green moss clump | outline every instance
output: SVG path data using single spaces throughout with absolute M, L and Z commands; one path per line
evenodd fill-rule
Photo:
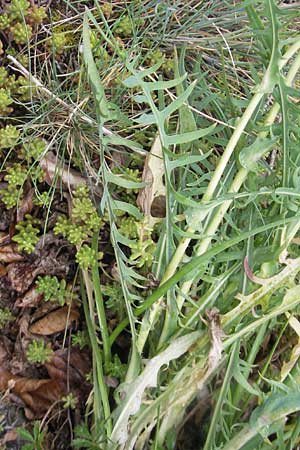
M 3 88 L 0 88 L 0 115 L 5 116 L 13 111 L 13 110 L 14 109 L 9 106 L 13 103 L 13 99 L 12 99 L 9 91 Z
M 24 221 L 19 222 L 16 226 L 16 230 L 18 230 L 18 234 L 14 235 L 12 239 L 13 241 L 17 242 L 19 251 L 24 251 L 27 253 L 32 253 L 34 249 L 36 244 L 40 240 L 38 235 L 40 231 L 35 225 L 40 224 L 40 220 L 33 218 L 31 215 L 27 214 Z
M 52 44 L 54 52 L 58 54 L 62 54 L 65 50 L 65 48 L 68 42 L 68 39 L 65 32 L 56 32 L 54 31 L 52 35 L 52 40 L 51 44 Z
M 6 13 L 5 13 L 0 16 L 0 30 L 3 31 L 7 30 L 10 26 L 12 21 L 10 16 Z
M 92 249 L 92 248 L 85 244 L 78 251 L 76 255 L 76 261 L 83 270 L 87 270 L 91 267 L 95 266 L 97 263 L 97 255 L 96 251 Z
M 10 30 L 13 36 L 14 41 L 18 44 L 25 44 L 29 41 L 32 36 L 32 29 L 30 25 L 19 22 L 18 21 L 15 25 L 10 27 Z
M 44 6 L 38 7 L 35 6 L 29 11 L 28 18 L 33 24 L 38 25 L 42 23 L 44 19 L 48 18 L 47 17 L 46 10 Z
M 0 130 L 0 148 L 2 149 L 7 148 L 11 148 L 15 147 L 18 141 L 20 134 L 19 130 L 14 126 L 12 125 L 5 125 L 7 126 L 1 129 Z
M 8 10 L 9 16 L 11 20 L 23 20 L 26 16 L 28 11 L 30 7 L 30 5 L 29 1 L 25 0 L 12 0 L 8 8 Z
M 26 354 L 28 361 L 32 362 L 33 363 L 39 363 L 43 364 L 50 361 L 51 357 L 52 356 L 54 352 L 53 351 L 50 347 L 45 346 L 45 342 L 41 340 L 33 340 L 29 345 Z
M 70 220 L 62 216 L 58 220 L 54 228 L 54 232 L 57 234 L 63 234 L 68 239 L 70 243 L 80 246 L 85 241 L 91 237 L 100 227 L 102 222 L 98 215 L 95 207 L 89 197 L 89 192 L 86 186 L 81 185 L 77 187 L 74 193 L 73 206 Z
M 14 320 L 15 317 L 14 316 L 9 309 L 10 308 L 0 308 L 0 329 L 1 331 L 3 327 L 13 320 Z

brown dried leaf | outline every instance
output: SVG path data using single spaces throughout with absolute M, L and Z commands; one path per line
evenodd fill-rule
M 0 369 L 0 391 L 4 392 L 9 389 L 12 393 L 20 398 L 24 403 L 28 407 L 35 413 L 35 417 L 37 417 L 44 413 L 57 401 L 65 394 L 65 388 L 63 384 L 57 380 L 53 380 L 43 379 L 44 380 L 15 376 L 10 372 L 1 368 Z
M 16 221 L 19 222 L 23 220 L 26 214 L 28 214 L 32 211 L 33 207 L 33 200 L 35 192 L 35 188 L 31 188 L 28 192 L 23 198 L 21 202 L 20 206 L 17 210 L 17 214 Z
M 15 307 L 23 308 L 30 307 L 37 307 L 43 298 L 43 294 L 39 293 L 34 287 L 27 291 L 23 297 L 19 297 L 15 303 Z
M 211 346 L 208 358 L 209 369 L 212 370 L 216 367 L 221 359 L 223 347 L 222 340 L 225 335 L 221 327 L 219 311 L 217 308 L 213 308 L 205 313 L 209 321 L 209 332 L 210 336 Z
M 79 317 L 79 312 L 75 309 L 71 309 L 67 306 L 63 307 L 51 312 L 30 326 L 29 331 L 34 334 L 45 335 L 49 335 L 63 331 L 67 327 L 71 325 L 73 321 L 77 322 Z
M 4 367 L 8 366 L 11 354 L 12 345 L 8 338 L 7 338 L 4 336 L 0 336 L 0 367 L 4 368 Z
M 5 274 L 6 276 L 7 271 L 6 267 L 1 264 L 0 265 L 0 277 L 4 276 Z
M 91 368 L 90 359 L 86 353 L 77 349 L 73 349 L 69 350 L 63 349 L 65 350 L 57 350 L 51 358 L 50 362 L 45 364 L 50 378 L 59 379 L 66 381 L 68 380 L 72 387 L 81 386 L 85 383 L 85 375 L 90 372 Z
M 45 174 L 45 179 L 46 183 L 52 186 L 54 180 L 59 188 L 59 183 L 57 183 L 57 177 L 64 187 L 70 190 L 74 190 L 79 184 L 88 184 L 88 179 L 84 177 L 78 172 L 72 169 L 67 165 L 62 163 L 53 152 L 49 152 L 40 160 L 40 167 L 44 170 Z M 102 189 L 98 186 L 94 188 L 94 194 L 101 196 L 102 194 Z
M 0 262 L 7 263 L 19 262 L 24 260 L 24 256 L 17 252 L 17 249 L 15 245 L 8 245 L 4 246 L 0 246 Z
M 41 274 L 41 267 L 35 267 L 30 263 L 12 263 L 7 267 L 8 279 L 10 282 L 13 289 L 19 293 L 23 293 L 27 291 L 33 282 L 37 275 Z
M 0 231 L 4 231 L 8 229 L 11 222 L 12 222 L 14 213 L 13 209 L 7 210 L 3 202 L 1 200 L 0 203 Z M 1 187 L 5 189 L 7 188 L 7 184 L 5 182 L 4 186 Z
M 31 262 L 17 263 L 12 263 L 7 267 L 9 280 L 13 289 L 21 294 L 27 292 L 37 275 L 49 275 L 63 277 L 67 275 L 69 270 L 69 266 L 74 257 L 73 247 L 65 247 L 63 253 L 61 250 L 66 243 L 65 239 L 60 239 L 54 236 L 53 233 L 48 233 L 40 239 L 36 246 L 35 250 L 28 258 Z
M 163 181 L 163 177 L 165 173 L 161 143 L 159 135 L 156 135 L 150 153 L 146 158 L 142 178 L 143 181 L 149 183 L 143 188 L 139 192 L 137 199 L 137 204 L 148 219 L 149 226 L 151 227 L 156 223 L 160 221 L 157 217 L 164 217 L 165 213 L 165 208 L 166 190 Z
M 7 431 L 4 436 L 2 441 L 4 445 L 18 440 L 18 434 L 16 429 L 12 429 L 8 431 Z

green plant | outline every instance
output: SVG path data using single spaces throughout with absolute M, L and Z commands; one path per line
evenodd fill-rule
M 53 51 L 59 55 L 63 53 L 68 42 L 68 40 L 67 36 L 65 32 L 61 32 L 54 30 L 52 35 L 52 39 L 50 43 L 51 46 L 53 46 Z
M 13 110 L 14 109 L 9 106 L 13 103 L 13 99 L 11 97 L 10 91 L 3 89 L 5 88 L 0 88 L 0 115 L 4 116 L 12 112 Z
M 93 233 L 99 230 L 101 225 L 101 220 L 97 213 L 96 209 L 89 197 L 89 192 L 86 186 L 78 186 L 74 192 L 73 205 L 70 220 L 63 216 L 59 217 L 53 231 L 57 234 L 62 234 L 73 244 L 80 246 L 85 241 L 93 235 Z
M 30 7 L 30 3 L 26 0 L 12 0 L 9 6 L 8 7 L 8 11 L 10 15 L 11 20 L 23 20 L 27 13 Z
M 75 346 L 79 346 L 79 347 L 81 350 L 86 347 L 88 347 L 90 346 L 90 342 L 89 337 L 87 331 L 83 330 L 84 331 L 77 331 L 76 333 L 72 334 L 72 345 Z
M 116 314 L 120 321 L 125 316 L 126 310 L 122 288 L 119 283 L 113 282 L 115 283 L 110 283 L 105 285 L 101 285 L 102 295 L 107 298 L 105 304 L 108 309 L 110 309 L 113 314 Z
M 88 426 L 85 424 L 80 424 L 75 427 L 75 437 L 72 442 L 72 445 L 74 448 L 83 449 L 85 448 L 89 450 L 97 450 L 99 449 L 99 445 L 102 445 L 101 438 L 96 432 L 91 433 L 89 430 Z
M 28 346 L 26 353 L 26 356 L 28 360 L 32 363 L 38 363 L 43 364 L 50 361 L 51 358 L 54 352 L 53 351 L 50 347 L 46 346 L 44 341 L 42 340 L 33 340 Z
M 42 23 L 47 17 L 47 15 L 45 7 L 41 6 L 40 7 L 34 6 L 29 10 L 28 16 L 27 16 L 30 21 L 36 25 L 38 25 Z
M 14 41 L 18 44 L 25 44 L 31 39 L 32 35 L 32 29 L 30 25 L 19 22 L 9 28 L 13 36 Z
M 35 245 L 39 240 L 39 235 L 40 230 L 34 226 L 40 224 L 40 220 L 32 217 L 30 214 L 25 215 L 25 220 L 20 222 L 16 226 L 16 230 L 19 232 L 13 236 L 12 240 L 18 243 L 18 251 L 24 251 L 27 253 L 33 252 Z
M 113 377 L 115 377 L 122 382 L 125 379 L 127 368 L 126 364 L 122 364 L 118 355 L 115 354 L 113 359 L 108 366 L 108 374 Z
M 10 322 L 15 318 L 9 308 L 0 308 L 0 329 L 2 329 Z
M 116 25 L 114 29 L 114 32 L 122 37 L 129 37 L 131 36 L 133 32 L 132 25 L 132 21 L 129 16 L 125 15 Z
M 60 280 L 60 282 L 56 276 L 49 276 L 47 275 L 42 277 L 40 275 L 37 279 L 35 283 L 37 292 L 43 294 L 44 299 L 47 303 L 47 301 L 57 302 L 61 306 L 65 305 L 66 300 L 72 298 L 72 293 L 67 289 L 65 280 Z
M 33 425 L 33 429 L 32 434 L 24 428 L 17 428 L 17 432 L 19 436 L 22 440 L 26 441 L 29 443 L 22 445 L 22 450 L 44 450 L 44 443 L 46 435 L 46 432 L 41 430 L 39 421 L 35 421 Z
M 7 168 L 6 172 L 5 179 L 9 184 L 10 185 L 18 186 L 22 186 L 24 183 L 27 177 L 27 172 L 25 168 L 19 163 L 17 163 L 12 166 Z
M 20 134 L 20 132 L 15 126 L 11 125 L 6 125 L 4 128 L 0 129 L 0 148 L 12 148 L 16 146 L 17 145 Z
M 63 404 L 63 408 L 66 409 L 70 408 L 71 409 L 75 410 L 76 408 L 77 402 L 78 404 L 78 399 L 76 398 L 72 392 L 67 395 L 63 397 L 62 398 Z
M 139 268 L 145 267 L 148 268 L 152 265 L 154 257 L 155 245 L 154 241 L 150 238 L 147 239 L 141 238 L 135 242 L 130 244 L 131 252 L 130 260 Z
M 79 265 L 81 269 L 86 270 L 87 270 L 91 267 L 97 265 L 98 256 L 96 251 L 87 245 L 85 243 L 84 245 L 80 247 L 76 254 L 76 261 Z

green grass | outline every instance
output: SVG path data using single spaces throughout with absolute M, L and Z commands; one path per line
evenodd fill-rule
M 46 139 L 48 151 L 54 151 L 67 168 L 75 169 L 86 177 L 92 192 L 100 184 L 102 197 L 92 196 L 104 227 L 85 240 L 95 253 L 103 250 L 105 259 L 95 262 L 90 269 L 80 270 L 80 296 L 90 341 L 93 362 L 91 395 L 87 404 L 85 423 L 73 444 L 78 448 L 173 450 L 258 449 L 295 449 L 299 447 L 300 433 L 297 414 L 300 409 L 299 374 L 299 235 L 300 221 L 299 198 L 299 111 L 300 25 L 298 8 L 278 3 L 273 0 L 244 2 L 174 1 L 170 6 L 152 1 L 136 1 L 113 4 L 113 16 L 108 15 L 102 3 L 62 2 L 67 18 L 53 17 L 45 26 L 49 33 L 65 33 L 70 59 L 64 59 L 46 34 L 29 46 L 31 83 L 41 82 L 38 96 L 27 102 L 23 117 L 16 119 L 24 140 L 28 136 Z M 152 218 L 149 202 L 140 198 L 150 184 L 142 175 L 145 164 L 154 170 L 154 180 L 166 204 L 165 218 Z M 121 358 L 126 374 L 117 388 L 108 387 L 105 380 L 119 369 L 116 357 Z M 117 300 L 109 306 L 104 285 L 120 287 Z M 46 58 L 37 54 L 38 46 L 47 45 Z M 52 199 L 56 196 L 54 182 L 47 190 Z M 55 176 L 57 193 L 66 190 Z M 122 351 L 121 338 L 126 341 L 126 349 Z M 115 320 L 112 327 L 110 307 Z

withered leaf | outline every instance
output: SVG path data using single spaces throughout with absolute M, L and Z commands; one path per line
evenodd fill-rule
M 42 272 L 40 267 L 35 267 L 30 263 L 11 263 L 7 268 L 8 279 L 10 282 L 13 289 L 19 293 L 23 293 L 27 291 L 30 286 L 33 282 L 37 275 L 41 274 Z
M 23 403 L 35 413 L 35 417 L 38 417 L 49 409 L 53 403 L 61 399 L 66 390 L 64 384 L 57 380 L 42 379 L 44 380 L 16 376 L 4 369 L 0 368 L 0 391 L 4 392 L 9 390 L 23 401 Z
M 37 307 L 43 298 L 43 294 L 37 292 L 36 288 L 33 287 L 27 291 L 23 297 L 19 297 L 15 303 L 15 307 L 23 308 L 30 307 Z
M 6 209 L 6 208 L 3 202 L 0 199 L 0 230 L 3 231 L 8 229 L 11 222 L 12 222 L 14 213 L 13 209 Z M 3 183 L 2 189 L 6 189 L 7 188 L 7 184 L 5 183 Z
M 77 322 L 79 317 L 79 312 L 75 309 L 71 309 L 67 306 L 63 307 L 51 312 L 30 326 L 29 331 L 34 334 L 45 335 L 49 335 L 63 331 L 65 328 L 70 326 L 74 321 Z
M 67 189 L 74 190 L 75 187 L 81 184 L 87 184 L 88 181 L 86 177 L 84 177 L 78 172 L 71 168 L 66 164 L 62 163 L 53 152 L 49 152 L 40 160 L 40 166 L 45 173 L 45 179 L 46 183 L 52 186 L 57 177 L 60 181 L 63 186 Z M 99 186 L 95 186 L 93 190 L 96 195 L 101 196 L 102 194 L 102 190 Z M 60 183 L 57 183 L 58 188 Z
M 35 192 L 35 188 L 31 188 L 23 198 L 21 202 L 20 206 L 17 210 L 17 214 L 16 221 L 19 222 L 23 220 L 26 214 L 28 214 L 32 211 L 33 205 L 33 200 Z
M 28 257 L 29 261 L 21 263 L 12 263 L 7 268 L 8 273 L 7 277 L 13 289 L 20 294 L 25 293 L 38 275 L 49 275 L 63 277 L 68 274 L 70 262 L 74 259 L 74 255 L 71 248 L 63 252 L 61 250 L 62 246 L 66 241 L 58 238 L 53 235 L 53 233 L 48 233 L 37 243 L 35 251 Z
M 148 183 L 144 188 L 140 189 L 137 199 L 137 203 L 147 219 L 147 221 L 151 227 L 156 223 L 159 222 L 159 218 L 164 217 L 165 213 L 166 190 L 163 181 L 163 177 L 165 173 L 161 141 L 158 133 L 155 138 L 150 152 L 146 159 L 142 176 L 142 180 Z
M 0 262 L 7 263 L 19 262 L 24 260 L 24 256 L 19 253 L 15 245 L 6 245 L 4 246 L 0 246 Z
M 211 346 L 208 358 L 208 364 L 210 369 L 214 369 L 218 364 L 221 359 L 223 347 L 222 340 L 225 336 L 225 335 L 221 327 L 219 311 L 217 308 L 213 308 L 207 311 L 206 315 L 209 321 L 209 331 Z
M 85 379 L 85 375 L 91 370 L 91 366 L 90 359 L 86 352 L 81 351 L 77 349 L 63 349 L 56 351 L 49 362 L 45 364 L 47 370 L 50 378 L 56 379 L 60 379 L 64 381 L 68 381 L 72 388 L 78 387 L 78 386 L 82 388 L 84 383 L 86 383 Z

